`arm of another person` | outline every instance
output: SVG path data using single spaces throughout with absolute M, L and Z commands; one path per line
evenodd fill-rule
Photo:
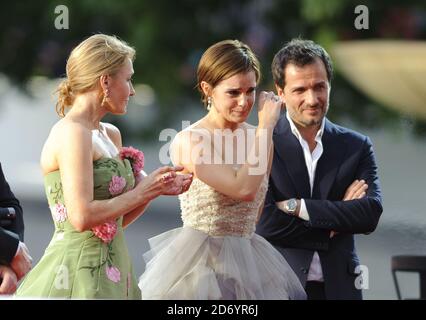
M 0 265 L 9 265 L 12 261 L 17 251 L 19 243 L 20 242 L 18 236 L 1 227 L 0 228 Z
M 15 218 L 11 221 L 11 225 L 4 229 L 0 227 L 0 263 L 9 267 L 10 265 L 11 271 L 15 273 L 15 277 L 19 280 L 30 270 L 32 259 L 25 244 L 23 243 L 24 229 L 23 216 L 22 209 L 17 199 L 12 192 L 4 176 L 2 169 L 0 164 L 0 209 L 5 210 L 12 207 L 15 212 Z
M 24 241 L 23 240 L 24 232 L 24 227 L 22 213 L 22 209 L 19 202 L 10 189 L 3 172 L 2 168 L 0 163 L 0 208 L 13 208 L 16 214 L 15 219 L 11 221 L 11 225 L 6 229 L 0 227 L 0 264 L 4 264 L 9 265 L 12 261 L 17 251 L 20 240 Z
M 15 218 L 7 229 L 17 234 L 22 242 L 24 240 L 24 231 L 23 212 L 22 208 L 18 200 L 13 193 L 10 188 L 4 175 L 2 168 L 0 163 L 0 208 L 13 208 L 15 212 Z

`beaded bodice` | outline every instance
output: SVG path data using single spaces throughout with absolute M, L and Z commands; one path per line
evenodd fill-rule
M 266 174 L 254 200 L 249 202 L 233 199 L 217 191 L 205 183 L 198 179 L 194 179 L 189 190 L 179 196 L 182 218 L 184 226 L 188 226 L 213 236 L 227 236 L 250 237 L 254 233 L 258 212 L 264 200 L 268 184 L 268 179 Z

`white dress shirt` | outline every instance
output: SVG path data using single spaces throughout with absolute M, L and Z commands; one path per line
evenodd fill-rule
M 323 152 L 322 137 L 324 129 L 325 123 L 325 117 L 323 120 L 320 128 L 316 135 L 315 140 L 317 144 L 315 148 L 311 153 L 308 143 L 303 139 L 299 131 L 292 120 L 287 113 L 286 116 L 289 122 L 292 132 L 297 138 L 303 150 L 306 165 L 309 176 L 311 195 L 312 197 L 313 187 L 314 181 L 317 164 Z M 308 281 L 324 281 L 322 269 L 319 256 L 317 251 L 315 251 L 313 257 L 309 270 L 307 278 Z M 299 218 L 304 220 L 309 221 L 309 216 L 304 199 L 301 199 L 301 206 L 299 214 Z

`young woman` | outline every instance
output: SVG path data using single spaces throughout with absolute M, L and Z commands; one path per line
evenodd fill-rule
M 248 46 L 238 41 L 226 40 L 213 45 L 203 55 L 198 67 L 198 87 L 208 111 L 207 115 L 178 134 L 171 146 L 171 154 L 174 164 L 183 166 L 186 172 L 194 174 L 194 180 L 188 192 L 180 196 L 183 226 L 150 239 L 151 250 L 146 255 L 146 269 L 139 282 L 143 299 L 305 299 L 305 293 L 297 277 L 280 253 L 264 239 L 254 233 L 256 222 L 264 200 L 272 157 L 272 132 L 280 114 L 281 104 L 280 99 L 272 93 L 261 92 L 258 110 L 259 122 L 257 128 L 245 123 L 255 101 L 256 88 L 260 77 L 259 62 Z

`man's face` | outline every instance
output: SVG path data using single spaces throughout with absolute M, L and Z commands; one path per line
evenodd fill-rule
M 287 110 L 291 118 L 297 126 L 305 128 L 314 127 L 319 127 L 328 110 L 329 104 L 329 100 L 330 86 L 328 81 L 326 69 L 321 59 L 317 58 L 314 62 L 301 67 L 291 63 L 287 65 L 284 71 L 285 79 L 285 84 L 283 89 L 276 86 L 277 92 L 286 105 Z

